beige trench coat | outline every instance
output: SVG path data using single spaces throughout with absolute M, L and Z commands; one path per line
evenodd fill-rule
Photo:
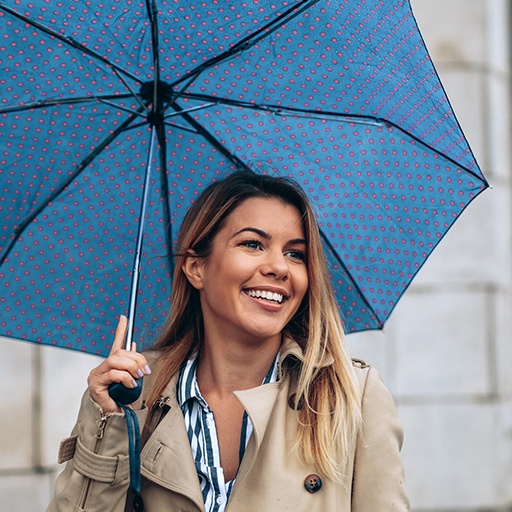
M 402 430 L 393 400 L 376 370 L 358 361 L 354 366 L 360 386 L 364 424 L 362 430 L 351 452 L 351 464 L 347 471 L 347 485 L 343 486 L 324 478 L 314 466 L 304 466 L 298 460 L 294 451 L 295 433 L 297 425 L 296 413 L 289 404 L 294 385 L 285 372 L 282 381 L 235 393 L 255 425 L 225 512 L 405 512 L 410 510 L 404 484 L 403 468 L 400 456 Z M 62 442 L 59 456 L 60 460 L 67 460 L 67 465 L 56 481 L 55 495 L 46 512 L 121 512 L 125 510 L 129 478 L 128 446 L 125 420 L 123 414 L 114 414 L 103 420 L 101 410 L 86 393 L 83 398 L 78 420 L 71 437 Z M 151 435 L 141 451 L 142 494 L 145 512 L 204 512 L 202 496 L 181 410 L 176 401 L 176 375 L 165 390 L 170 408 Z M 288 357 L 302 358 L 300 347 L 292 340 L 286 339 L 282 350 L 281 369 Z M 313 474 L 322 485 L 318 492 L 308 492 L 305 485 Z M 143 425 L 149 411 L 145 408 L 138 412 L 139 423 Z

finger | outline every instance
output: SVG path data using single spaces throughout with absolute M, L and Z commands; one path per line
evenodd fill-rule
M 112 354 L 104 361 L 101 369 L 104 373 L 112 369 L 118 369 L 127 371 L 132 374 L 135 379 L 151 373 L 147 360 L 144 354 L 139 353 L 134 350 L 129 351 L 119 350 L 116 353 Z
M 102 408 L 104 412 L 121 412 L 120 408 L 112 398 L 108 390 L 111 384 L 116 383 L 120 383 L 127 388 L 134 388 L 138 386 L 137 382 L 135 380 L 128 372 L 120 370 L 111 370 L 107 373 L 99 376 L 91 374 L 88 380 L 89 386 L 89 392 L 92 399 Z
M 93 370 L 94 373 L 99 375 L 107 372 L 113 369 L 118 369 L 128 371 L 135 376 L 137 376 L 139 367 L 145 373 L 150 373 L 145 371 L 148 363 L 144 354 L 132 351 L 127 351 L 123 349 L 118 349 L 112 353 L 99 365 Z
M 108 380 L 109 384 L 114 383 L 122 383 L 125 387 L 130 388 L 137 387 L 137 383 L 135 378 L 129 372 L 120 370 L 112 370 L 104 377 Z
M 88 386 L 90 391 L 95 395 L 99 395 L 107 392 L 110 385 L 114 383 L 122 383 L 127 387 L 134 387 L 134 377 L 127 371 L 116 369 L 112 369 L 107 372 L 100 374 L 91 373 L 88 380 Z
M 120 315 L 120 316 L 116 330 L 113 344 L 112 345 L 111 354 L 119 350 L 124 348 L 125 340 L 127 331 L 128 321 L 127 317 L 124 315 Z
M 145 358 L 141 353 L 139 358 L 139 356 L 134 360 L 138 362 L 139 368 L 137 369 L 137 373 L 138 377 L 144 377 L 142 376 L 147 375 L 151 374 L 151 370 Z M 135 341 L 133 341 L 131 345 L 131 353 L 138 354 L 137 351 L 137 346 Z
M 109 385 L 114 382 L 121 382 L 118 375 L 123 375 L 123 379 L 136 379 L 143 376 L 146 372 L 147 362 L 145 358 L 140 354 L 133 354 L 129 352 L 119 351 L 120 356 L 115 354 L 110 356 L 101 364 L 90 372 L 88 379 L 89 388 L 94 388 L 98 393 L 100 389 L 106 391 Z

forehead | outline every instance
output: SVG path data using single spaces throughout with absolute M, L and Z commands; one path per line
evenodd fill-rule
M 251 227 L 263 229 L 269 233 L 282 231 L 293 232 L 298 236 L 304 237 L 304 228 L 300 212 L 296 207 L 277 198 L 261 198 L 249 198 L 239 205 L 228 217 L 226 221 L 225 228 L 232 230 L 242 229 L 245 227 Z

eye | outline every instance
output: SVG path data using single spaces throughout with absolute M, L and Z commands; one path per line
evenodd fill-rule
M 306 262 L 306 254 L 304 251 L 298 250 L 294 249 L 296 250 L 291 250 L 286 252 L 285 255 L 295 260 L 303 262 Z
M 245 247 L 251 249 L 257 250 L 262 248 L 262 245 L 260 241 L 256 240 L 247 240 L 240 242 L 239 246 Z

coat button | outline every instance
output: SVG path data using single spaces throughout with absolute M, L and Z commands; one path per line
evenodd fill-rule
M 307 491 L 311 493 L 315 493 L 321 490 L 322 486 L 322 481 L 321 479 L 318 475 L 312 474 L 308 476 L 307 476 L 304 482 L 304 486 Z

